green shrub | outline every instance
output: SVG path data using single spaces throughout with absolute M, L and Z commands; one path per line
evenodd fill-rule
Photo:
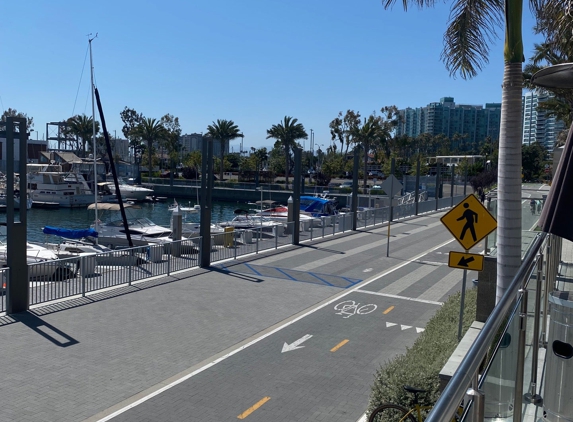
M 433 405 L 439 396 L 439 373 L 458 345 L 457 336 L 458 332 L 461 292 L 451 296 L 429 321 L 425 329 L 412 346 L 404 353 L 387 362 L 376 371 L 375 378 L 370 397 L 369 412 L 379 405 L 388 402 L 402 405 L 409 408 L 413 395 L 403 389 L 404 384 L 427 390 L 428 393 L 418 395 L 422 405 Z M 475 319 L 476 307 L 477 289 L 466 290 L 464 317 L 462 330 L 464 334 Z

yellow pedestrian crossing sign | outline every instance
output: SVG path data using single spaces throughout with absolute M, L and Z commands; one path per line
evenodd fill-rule
M 495 219 L 478 199 L 471 193 L 455 207 L 442 217 L 441 221 L 452 234 L 465 250 L 469 250 L 490 233 L 497 228 L 497 223 Z
M 481 271 L 483 270 L 484 256 L 479 254 L 474 254 L 450 251 L 449 255 L 448 266 L 454 268 L 458 268 L 468 270 Z

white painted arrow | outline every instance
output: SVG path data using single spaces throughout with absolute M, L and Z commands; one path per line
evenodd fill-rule
M 401 326 L 401 330 L 408 330 L 406 329 L 412 328 L 412 326 L 402 325 Z
M 308 334 L 295 341 L 291 344 L 290 345 L 285 342 L 283 346 L 281 354 L 282 353 L 305 347 L 299 345 L 312 337 L 313 336 Z
M 387 328 L 397 325 L 396 323 L 386 322 L 386 326 Z
M 426 330 L 423 328 L 416 327 L 416 329 L 417 333 L 421 333 L 422 332 Z

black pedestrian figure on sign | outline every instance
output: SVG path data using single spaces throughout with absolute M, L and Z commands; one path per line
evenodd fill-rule
M 475 232 L 474 223 L 478 223 L 478 214 L 469 208 L 469 204 L 464 202 L 463 207 L 466 209 L 460 218 L 457 219 L 457 221 L 466 220 L 466 222 L 462 230 L 461 234 L 460 239 L 463 240 L 466 232 L 469 228 L 474 242 L 478 240 Z

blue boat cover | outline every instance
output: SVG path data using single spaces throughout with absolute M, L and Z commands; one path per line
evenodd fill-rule
M 62 237 L 73 239 L 78 239 L 89 236 L 94 237 L 98 237 L 98 232 L 91 228 L 83 229 L 68 229 L 49 226 L 45 226 L 43 229 L 43 233 L 47 234 L 56 235 Z

